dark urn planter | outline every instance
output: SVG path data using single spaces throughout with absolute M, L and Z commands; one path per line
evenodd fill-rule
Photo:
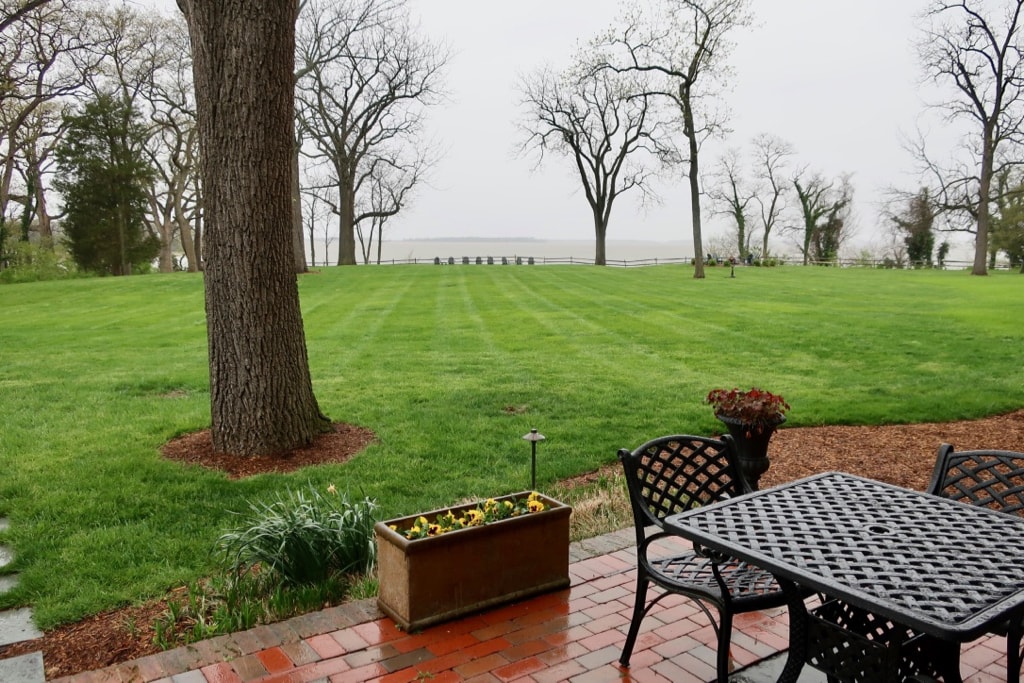
M 768 447 L 770 439 L 778 427 L 787 420 L 784 415 L 775 423 L 759 428 L 737 419 L 721 415 L 715 416 L 725 424 L 735 444 L 741 473 L 752 488 L 757 491 L 760 477 L 769 469 Z

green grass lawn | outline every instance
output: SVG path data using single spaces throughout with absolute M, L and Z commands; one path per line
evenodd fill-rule
M 702 399 L 710 388 L 757 385 L 783 395 L 792 405 L 788 426 L 939 421 L 986 416 L 1024 407 L 1024 277 L 1002 272 L 981 279 L 962 272 L 797 268 L 710 269 L 705 281 L 694 280 L 689 267 L 610 269 L 575 266 L 400 266 L 325 269 L 299 279 L 312 374 L 321 409 L 333 419 L 372 428 L 379 442 L 347 464 L 240 480 L 162 460 L 157 451 L 169 438 L 210 424 L 202 276 L 187 273 L 0 286 L 0 513 L 12 521 L 0 541 L 14 547 L 21 586 L 0 600 L 0 607 L 31 603 L 43 628 L 161 593 L 210 572 L 214 541 L 255 498 L 312 483 L 376 497 L 386 518 L 442 506 L 469 496 L 496 495 L 530 487 L 529 444 L 519 438 L 535 426 L 547 437 L 538 452 L 539 487 L 612 461 L 616 450 L 668 432 L 713 433 L 721 428 Z

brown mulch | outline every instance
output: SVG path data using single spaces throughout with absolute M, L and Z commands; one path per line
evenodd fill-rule
M 952 444 L 956 450 L 997 449 L 1024 452 L 1024 409 L 1007 414 L 973 421 L 879 426 L 829 426 L 805 428 L 780 429 L 773 437 L 769 447 L 770 468 L 761 479 L 761 488 L 771 486 L 825 471 L 844 471 L 918 490 L 924 490 L 928 485 L 939 446 L 944 442 Z
M 309 466 L 328 462 L 342 463 L 371 444 L 376 436 L 370 429 L 341 423 L 335 423 L 332 431 L 320 435 L 312 444 L 283 453 L 274 455 L 239 457 L 235 455 L 214 452 L 211 433 L 209 429 L 180 436 L 167 443 L 161 450 L 162 455 L 168 459 L 227 472 L 230 478 L 235 479 L 266 473 L 287 473 Z
M 1009 414 L 973 421 L 892 426 L 783 428 L 773 437 L 770 449 L 771 467 L 761 480 L 762 488 L 823 471 L 841 470 L 920 490 L 927 487 L 937 449 L 942 442 L 952 443 L 958 450 L 994 448 L 1024 452 L 1024 409 Z M 112 610 L 51 630 L 38 640 L 0 647 L 0 659 L 42 650 L 48 679 L 96 669 L 159 651 L 153 643 L 153 622 L 165 612 L 168 599 L 180 597 L 183 587 L 160 601 Z M 372 431 L 339 423 L 331 433 L 324 434 L 311 445 L 278 457 L 246 458 L 214 455 L 208 430 L 183 436 L 168 443 L 163 450 L 164 456 L 182 462 L 224 470 L 236 478 L 267 472 L 287 472 L 318 463 L 342 463 L 374 441 Z

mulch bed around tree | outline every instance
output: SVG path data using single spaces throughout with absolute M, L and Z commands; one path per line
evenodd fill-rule
M 332 431 L 319 435 L 312 444 L 280 454 L 242 457 L 236 455 L 214 453 L 211 433 L 209 429 L 180 436 L 167 443 L 161 450 L 163 456 L 171 460 L 224 471 L 233 479 L 241 478 L 265 473 L 287 473 L 309 466 L 327 463 L 342 463 L 363 450 L 375 440 L 375 434 L 369 429 L 341 423 L 335 423 Z

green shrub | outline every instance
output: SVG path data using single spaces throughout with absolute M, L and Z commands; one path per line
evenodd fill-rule
M 323 583 L 336 574 L 365 573 L 375 565 L 376 551 L 373 533 L 377 503 L 369 498 L 350 503 L 347 494 L 338 493 L 332 485 L 325 495 L 310 484 L 307 492 L 289 490 L 271 503 L 250 502 L 250 515 L 241 526 L 222 535 L 218 541 L 219 550 L 235 572 L 243 572 L 258 566 L 263 571 L 278 575 L 285 582 L 293 585 Z
M 16 283 L 60 279 L 78 276 L 77 267 L 61 246 L 50 248 L 28 242 L 8 240 L 8 249 L 4 256 L 7 266 L 0 269 L 0 283 L 11 284 Z
M 353 598 L 371 597 L 376 594 L 376 585 L 370 577 L 336 575 L 322 583 L 294 585 L 283 585 L 276 574 L 272 577 L 258 572 L 249 572 L 209 578 L 186 586 L 183 594 L 179 593 L 167 601 L 167 609 L 152 622 L 155 644 L 162 649 L 170 649 L 215 636 L 243 631 L 261 624 L 273 623 L 341 602 L 346 596 L 351 579 L 359 592 Z

